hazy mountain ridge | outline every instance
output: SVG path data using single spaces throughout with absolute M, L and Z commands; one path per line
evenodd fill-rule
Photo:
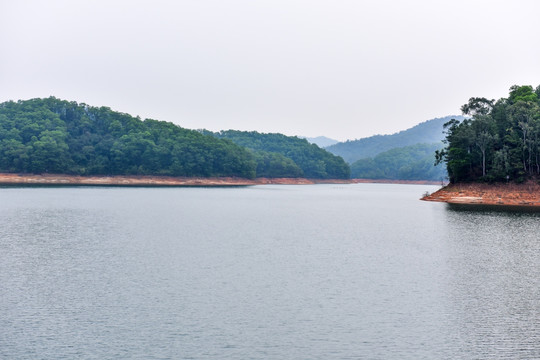
M 395 148 L 399 148 L 417 144 L 431 144 L 440 142 L 444 139 L 443 128 L 443 124 L 453 119 L 462 120 L 466 117 L 459 115 L 450 115 L 425 121 L 411 128 L 389 135 L 377 135 L 365 138 L 338 143 L 327 147 L 326 150 L 336 155 L 340 156 L 349 163 L 353 163 L 358 160 L 373 157 L 381 153 Z
M 322 148 L 325 148 L 332 145 L 339 143 L 339 141 L 325 136 L 309 137 L 301 136 L 297 136 L 300 138 L 306 139 L 309 143 L 315 144 Z
M 372 158 L 366 158 L 358 160 L 351 165 L 351 178 L 402 180 L 427 180 L 442 181 L 447 178 L 447 173 L 445 167 L 441 164 L 434 166 L 435 158 L 435 151 L 443 149 L 443 142 L 429 144 L 417 144 L 399 148 L 394 148 L 379 154 Z

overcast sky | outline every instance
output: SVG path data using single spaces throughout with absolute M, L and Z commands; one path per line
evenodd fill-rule
M 181 0 L 177 1 L 91 0 L 0 0 L 0 101 L 52 96 L 95 106 L 103 106 L 142 117 L 170 121 L 187 128 L 254 130 L 308 136 L 322 135 L 342 140 L 396 132 L 431 118 L 460 113 L 459 107 L 474 95 L 495 98 L 506 97 L 510 86 L 515 84 L 536 86 L 540 84 L 540 0 L 485 1 L 463 0 L 354 1 L 340 0 Z

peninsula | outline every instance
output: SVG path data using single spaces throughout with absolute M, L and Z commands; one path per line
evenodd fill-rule
M 470 183 L 450 184 L 431 194 L 424 196 L 421 200 L 428 201 L 443 202 L 457 204 L 505 205 L 506 206 L 531 206 L 540 207 L 540 185 L 532 180 L 523 184 L 502 184 L 486 184 Z
M 436 163 L 446 163 L 450 184 L 436 192 L 423 198 L 423 200 L 453 203 L 531 206 L 540 206 L 540 85 L 535 89 L 530 85 L 521 86 L 513 85 L 510 89 L 508 98 L 502 98 L 496 101 L 478 97 L 470 98 L 468 103 L 462 106 L 462 113 L 470 117 L 462 121 L 452 119 L 444 125 L 446 135 L 445 148 L 436 152 Z

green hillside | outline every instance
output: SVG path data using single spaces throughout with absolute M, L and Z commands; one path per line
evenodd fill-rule
M 350 168 L 343 160 L 302 139 L 278 134 L 265 134 L 227 131 L 216 134 L 185 129 L 172 123 L 148 119 L 142 120 L 127 114 L 114 111 L 106 107 L 94 107 L 51 97 L 44 99 L 34 99 L 15 102 L 11 101 L 0 104 L 0 172 L 41 174 L 46 173 L 84 175 L 155 175 L 212 177 L 233 176 L 246 178 L 271 177 L 349 178 Z
M 310 144 L 307 140 L 296 137 L 292 137 L 279 134 L 266 134 L 255 132 L 250 132 L 231 130 L 214 133 L 206 131 L 203 133 L 208 133 L 221 139 L 228 139 L 241 146 L 251 149 L 254 153 L 258 162 L 257 173 L 270 173 L 283 172 L 283 169 L 287 169 L 292 172 L 290 176 L 301 176 L 309 178 L 332 179 L 330 178 L 343 179 L 347 179 L 350 175 L 350 168 L 341 157 L 332 154 L 314 144 Z
M 324 148 L 328 151 L 345 159 L 349 164 L 361 159 L 373 157 L 378 154 L 394 148 L 398 148 L 418 144 L 430 144 L 439 142 L 444 139 L 443 129 L 443 125 L 451 119 L 463 120 L 464 116 L 447 116 L 447 117 L 432 119 L 419 124 L 409 129 L 390 135 L 376 135 L 371 137 L 343 142 Z
M 256 177 L 256 163 L 249 151 L 231 142 L 203 135 L 196 131 L 184 129 L 171 123 L 149 119 L 143 120 L 126 114 L 113 111 L 106 107 L 95 107 L 57 99 L 52 98 L 0 103 L 0 171 L 5 172 L 38 173 L 54 173 L 88 175 L 161 175 L 184 176 L 236 176 L 250 178 Z

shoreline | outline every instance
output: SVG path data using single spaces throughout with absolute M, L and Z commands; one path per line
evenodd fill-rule
M 28 185 L 81 186 L 194 186 L 244 186 L 274 184 L 300 185 L 319 184 L 347 184 L 352 182 L 350 180 L 330 179 L 280 178 L 262 178 L 250 179 L 231 177 L 184 177 L 162 176 L 117 175 L 111 176 L 85 176 L 54 174 L 30 174 L 0 173 L 0 185 Z
M 370 183 L 395 184 L 436 185 L 440 185 L 440 182 L 434 181 L 393 180 L 361 179 L 318 179 L 296 178 L 263 178 L 249 179 L 233 177 L 189 177 L 155 176 L 132 175 L 90 176 L 67 175 L 61 174 L 32 174 L 10 173 L 0 173 L 0 185 L 28 185 L 79 186 L 241 186 L 264 185 L 302 185 L 325 184 L 347 184 Z
M 466 183 L 450 184 L 431 194 L 425 196 L 420 199 L 424 201 L 443 202 L 451 204 L 480 205 L 514 206 L 525 207 L 540 207 L 540 185 L 532 181 L 521 184 L 486 184 Z

